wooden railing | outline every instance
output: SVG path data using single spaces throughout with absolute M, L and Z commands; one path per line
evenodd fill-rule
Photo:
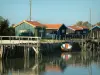
M 0 44 L 12 44 L 25 43 L 35 43 L 40 42 L 38 41 L 42 38 L 38 37 L 34 37 L 24 36 L 0 36 Z

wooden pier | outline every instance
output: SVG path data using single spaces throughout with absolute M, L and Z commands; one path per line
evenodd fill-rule
M 86 51 L 87 49 L 86 50 L 87 46 L 91 47 L 87 50 L 91 50 L 93 46 L 94 48 L 94 46 L 98 48 L 99 48 L 100 43 L 100 39 L 89 39 L 88 37 L 76 38 L 67 38 L 60 40 L 62 39 L 42 39 L 39 37 L 32 37 L 26 36 L 28 37 L 24 36 L 1 36 L 0 39 L 1 39 L 0 42 L 0 56 L 2 59 L 2 55 L 4 54 L 1 54 L 5 51 L 3 51 L 5 47 L 9 47 L 9 46 L 13 48 L 13 47 L 17 46 L 21 46 L 24 47 L 24 56 L 27 56 L 27 53 L 29 53 L 28 50 L 29 52 L 29 47 L 30 47 L 34 50 L 37 55 L 40 53 L 38 52 L 42 52 L 40 51 L 49 53 L 52 52 L 56 52 L 56 49 L 58 52 L 58 48 L 59 50 L 62 43 L 70 42 L 74 42 L 79 44 L 82 49 L 85 49 L 82 51 Z M 43 49 L 43 50 L 40 49 L 44 48 Z M 95 43 L 96 41 L 96 45 Z
M 33 37 L 19 36 L 1 36 L 0 39 L 1 39 L 0 42 L 0 57 L 2 58 L 4 48 L 6 47 L 10 47 L 9 46 L 13 48 L 15 46 L 24 46 L 24 52 L 27 52 L 25 51 L 27 46 L 28 49 L 28 47 L 32 47 L 33 49 L 36 53 L 37 55 L 39 53 L 39 49 L 40 39 L 42 38 L 38 37 Z

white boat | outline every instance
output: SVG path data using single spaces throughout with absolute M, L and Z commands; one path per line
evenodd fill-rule
M 61 50 L 64 51 L 70 51 L 72 49 L 72 45 L 69 43 L 65 43 L 61 45 Z

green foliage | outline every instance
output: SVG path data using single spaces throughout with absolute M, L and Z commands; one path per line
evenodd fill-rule
M 2 20 L 3 22 L 4 20 L 4 19 L 1 15 L 0 18 L 0 24 Z
M 8 28 L 9 36 L 15 36 L 15 29 L 13 27 L 10 27 Z
M 91 24 L 87 21 L 86 21 L 82 23 L 82 25 L 87 27 L 90 28 L 91 28 Z
M 8 20 L 3 18 L 3 17 L 0 16 L 0 36 L 11 36 L 15 35 L 15 31 L 13 27 L 9 27 L 9 21 Z
M 81 26 L 85 26 L 89 28 L 91 27 L 91 25 L 88 21 L 82 22 L 84 21 L 78 21 L 76 24 L 76 25 Z
M 82 25 L 83 22 L 81 21 L 79 21 L 75 24 L 79 26 Z
M 100 22 L 97 22 L 96 25 L 100 26 Z

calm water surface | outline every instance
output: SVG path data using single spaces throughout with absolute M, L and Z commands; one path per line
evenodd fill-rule
M 96 53 L 92 54 L 93 53 L 87 53 L 83 52 L 85 53 L 58 53 L 47 56 L 40 56 L 40 58 L 38 59 L 33 58 L 27 59 L 19 58 L 21 59 L 9 59 L 2 61 L 0 61 L 0 75 L 100 75 L 100 54 Z

